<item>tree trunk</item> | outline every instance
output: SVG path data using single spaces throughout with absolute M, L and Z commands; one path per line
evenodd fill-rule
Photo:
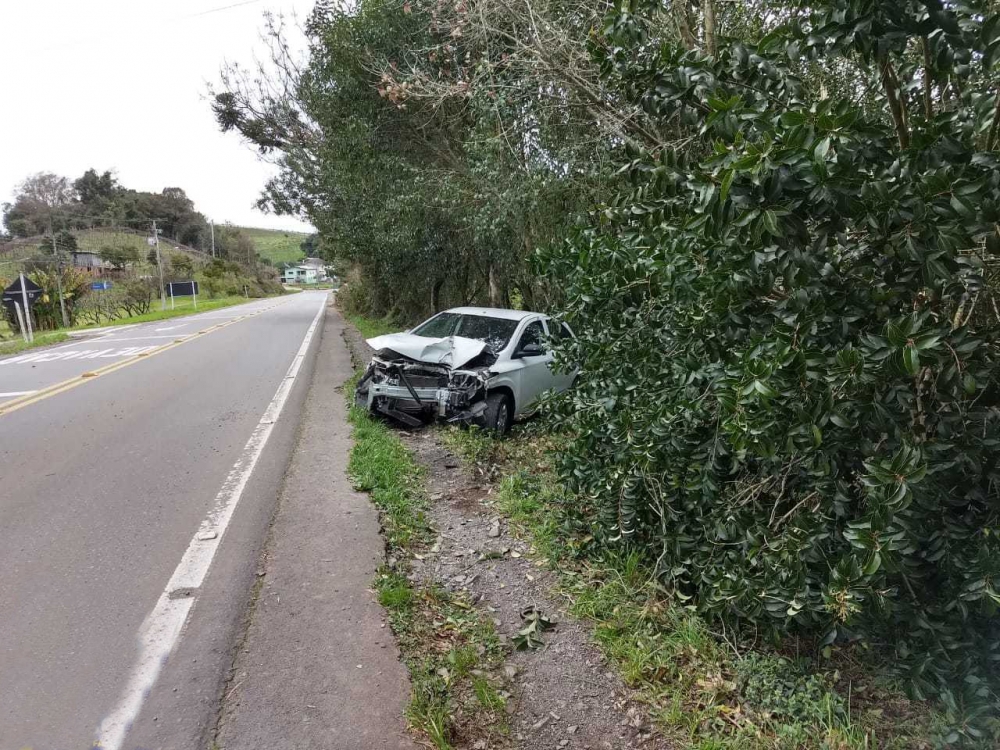
M 910 141 L 905 107 L 900 98 L 898 80 L 891 62 L 887 57 L 883 57 L 880 61 L 882 82 L 890 108 L 901 149 L 909 148 Z
M 431 292 L 431 309 L 430 314 L 433 315 L 439 311 L 440 307 L 440 293 L 445 282 L 445 278 L 440 278 L 434 281 Z
M 704 43 L 706 55 L 715 56 L 717 50 L 716 39 L 716 23 L 715 0 L 703 0 L 704 24 Z
M 924 67 L 923 72 L 923 92 L 925 115 L 927 120 L 933 119 L 932 82 L 931 55 L 927 36 L 921 36 L 921 45 L 923 56 Z
M 523 301 L 524 309 L 532 311 L 537 311 L 533 282 L 530 277 L 524 277 L 518 287 Z
M 1000 134 L 1000 89 L 998 89 L 996 95 L 996 102 L 993 119 L 987 142 L 987 150 L 991 151 L 996 147 L 997 143 L 998 134 Z
M 697 43 L 694 35 L 692 31 L 688 11 L 688 0 L 673 0 L 672 5 L 674 14 L 682 44 L 688 49 L 694 49 Z
M 503 301 L 504 293 L 496 274 L 495 266 L 491 263 L 489 269 L 488 279 L 489 289 L 489 297 L 490 305 L 494 307 L 502 307 Z

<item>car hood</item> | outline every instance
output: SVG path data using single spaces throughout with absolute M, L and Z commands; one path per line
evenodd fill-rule
M 421 362 L 444 365 L 454 368 L 459 368 L 479 355 L 488 347 L 484 341 L 457 336 L 442 338 L 423 337 L 407 333 L 398 333 L 375 337 L 367 340 L 367 344 L 376 351 L 388 349 L 410 359 Z

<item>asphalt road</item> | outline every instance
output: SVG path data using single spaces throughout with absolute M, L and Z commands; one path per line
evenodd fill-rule
M 242 613 L 293 440 L 295 426 L 319 337 L 327 293 L 305 293 L 132 328 L 0 360 L 0 749 L 65 750 L 90 748 L 96 740 L 112 750 L 128 747 L 135 724 L 163 721 L 187 722 L 190 738 L 209 722 Z M 183 716 L 160 717 L 143 710 L 163 691 L 177 691 L 182 684 L 189 701 Z

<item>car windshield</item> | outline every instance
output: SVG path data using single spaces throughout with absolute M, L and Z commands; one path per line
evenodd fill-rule
M 506 346 L 517 327 L 517 320 L 445 312 L 438 315 L 413 330 L 414 335 L 433 338 L 440 338 L 456 335 L 485 342 L 494 353 L 500 352 Z

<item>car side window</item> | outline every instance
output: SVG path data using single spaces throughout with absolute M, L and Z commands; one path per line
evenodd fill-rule
M 559 330 L 559 337 L 564 340 L 573 338 L 573 335 L 569 327 L 566 323 L 562 323 Z
M 545 346 L 544 344 L 545 334 L 544 329 L 541 321 L 533 321 L 523 332 L 519 340 L 516 350 L 520 351 L 530 344 L 537 344 L 544 353 Z

